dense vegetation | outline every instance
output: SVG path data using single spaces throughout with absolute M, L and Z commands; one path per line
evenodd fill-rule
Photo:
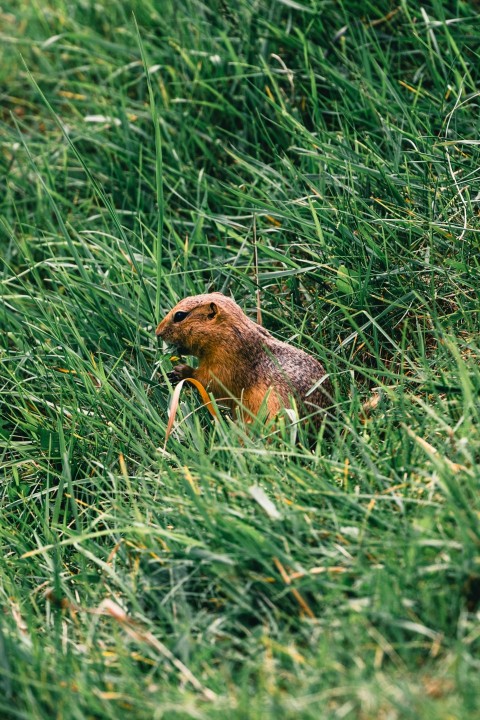
M 479 150 L 480 21 L 476 2 L 321 0 L 108 0 L 4 0 L 0 9 L 0 403 L 0 540 L 0 716 L 7 719 L 178 718 L 464 719 L 480 717 L 478 694 L 480 585 Z M 168 415 L 170 354 L 155 341 L 154 324 L 182 296 L 216 289 L 232 294 L 248 313 L 255 314 L 255 234 L 264 324 L 275 334 L 317 356 L 327 366 L 335 386 L 337 411 L 312 448 L 305 436 L 281 427 L 267 439 L 258 427 L 248 433 L 226 418 L 214 423 L 193 390 L 183 393 L 177 428 L 163 449 Z M 366 419 L 361 406 L 376 399 Z

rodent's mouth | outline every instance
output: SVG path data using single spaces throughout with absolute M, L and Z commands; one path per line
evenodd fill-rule
M 182 356 L 186 355 L 190 355 L 191 353 L 188 348 L 184 347 L 184 346 L 173 343 L 167 340 L 165 341 L 167 345 L 169 350 L 170 350 L 176 355 Z
M 187 347 L 186 349 L 184 346 L 175 345 L 175 351 L 180 355 L 188 355 L 191 353 L 190 352 Z
M 161 335 L 157 335 L 157 339 L 163 341 L 161 342 L 166 344 L 169 350 L 173 350 L 177 355 L 192 355 L 192 349 L 187 347 L 181 342 L 177 342 L 169 337 L 169 333 L 167 328 L 167 331 Z

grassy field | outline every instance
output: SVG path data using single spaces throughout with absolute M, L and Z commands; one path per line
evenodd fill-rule
M 480 718 L 480 462 L 479 290 L 480 286 L 480 25 L 477 2 L 334 0 L 108 0 L 3 0 L 0 11 L 0 493 L 0 717 L 4 720 L 178 719 L 465 720 Z M 319 357 L 332 375 L 337 413 L 313 448 L 287 428 L 270 438 L 209 416 L 194 390 L 183 393 L 176 429 L 163 449 L 168 416 L 170 353 L 155 342 L 154 325 L 183 296 L 217 289 L 230 294 L 255 317 L 254 227 L 264 323 L 274 334 Z M 372 395 L 380 400 L 365 422 L 360 408 Z

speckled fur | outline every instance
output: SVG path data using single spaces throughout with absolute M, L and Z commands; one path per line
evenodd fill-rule
M 192 377 L 198 380 L 218 399 L 233 408 L 239 403 L 252 415 L 257 414 L 266 396 L 269 416 L 273 417 L 283 407 L 289 407 L 293 396 L 302 415 L 315 414 L 319 420 L 318 410 L 331 404 L 331 386 L 328 379 L 308 395 L 312 387 L 326 374 L 322 365 L 315 359 L 303 351 L 276 339 L 266 330 L 248 318 L 234 301 L 220 293 L 211 293 L 185 298 L 170 311 L 156 329 L 156 335 L 177 348 L 181 353 L 198 357 L 199 362 L 197 370 L 185 364 L 177 366 L 173 374 L 176 379 Z M 176 312 L 188 312 L 187 316 L 179 322 L 173 322 Z

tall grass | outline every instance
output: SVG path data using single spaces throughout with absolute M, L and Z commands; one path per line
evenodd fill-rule
M 1 404 L 0 715 L 6 718 L 361 718 L 478 718 L 477 680 L 479 668 L 479 296 L 479 23 L 475 3 L 375 3 L 283 0 L 99 2 L 5 0 L 0 11 L 1 150 L 0 379 Z M 264 324 L 278 336 L 314 354 L 329 368 L 337 396 L 330 430 L 311 448 L 300 427 L 298 443 L 288 427 L 267 438 L 260 428 L 248 435 L 225 417 L 214 424 L 193 391 L 184 393 L 176 431 L 163 449 L 168 414 L 170 354 L 155 342 L 154 324 L 184 295 L 219 289 L 232 294 L 252 317 L 255 311 L 254 224 Z M 373 396 L 380 400 L 365 420 L 361 406 Z

